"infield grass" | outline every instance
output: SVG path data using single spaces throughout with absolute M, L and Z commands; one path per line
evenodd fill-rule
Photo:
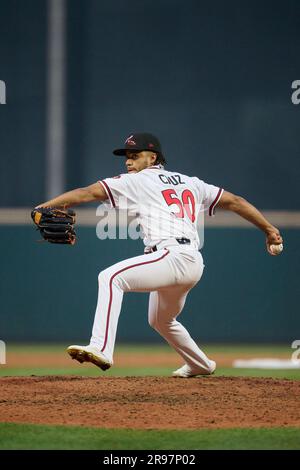
M 152 366 L 147 365 L 143 366 L 129 366 L 118 367 L 117 364 L 104 373 L 96 367 L 87 364 L 79 365 L 78 363 L 70 361 L 70 367 L 65 365 L 61 366 L 55 366 L 55 357 L 53 365 L 43 366 L 43 357 L 47 354 L 58 354 L 63 358 L 67 357 L 65 352 L 67 344 L 33 344 L 29 345 L 18 344 L 7 346 L 7 365 L 0 365 L 0 376 L 28 376 L 59 375 L 100 376 L 166 376 L 170 376 L 172 371 L 179 366 L 170 367 Z M 228 345 L 211 344 L 202 346 L 204 350 L 212 359 L 215 354 L 239 358 L 239 355 L 247 354 L 253 357 L 290 357 L 292 352 L 290 345 Z M 239 369 L 231 367 L 218 367 L 215 376 L 237 376 L 287 378 L 289 379 L 300 380 L 300 369 Z M 117 346 L 116 351 L 119 355 L 125 354 L 129 354 L 135 357 L 146 354 L 157 358 L 161 353 L 165 356 L 174 354 L 168 345 L 155 344 L 153 345 L 121 345 Z M 25 355 L 31 355 L 40 365 L 35 366 L 29 365 L 22 365 L 22 357 Z M 18 364 L 10 367 L 10 356 L 11 352 L 19 357 Z
M 244 450 L 265 449 L 283 449 L 287 450 L 300 449 L 300 428 L 242 429 L 205 429 L 194 431 L 167 431 L 93 428 L 89 427 L 36 425 L 4 423 L 0 423 L 0 449 L 10 450 L 14 449 L 35 450 L 39 449 L 78 450 L 192 450 L 204 449 L 210 450 L 235 450 L 240 449 Z
M 128 368 L 123 367 L 123 368 L 114 367 L 107 371 L 103 372 L 99 369 L 95 367 L 83 366 L 80 368 L 69 368 L 71 369 L 61 368 L 0 368 L 0 377 L 11 376 L 36 376 L 59 375 L 68 375 L 90 377 L 98 377 L 102 376 L 109 377 L 122 377 L 133 376 L 137 377 L 154 376 L 171 376 L 174 369 L 170 368 L 161 368 L 157 367 L 149 368 L 136 368 L 132 367 Z M 243 369 L 225 368 L 220 368 L 215 372 L 214 376 L 233 376 L 254 377 L 281 378 L 295 380 L 300 380 L 300 371 L 294 370 Z
M 281 353 L 291 354 L 293 351 L 289 345 L 281 344 L 211 344 L 202 344 L 201 347 L 206 353 L 210 355 L 218 353 L 233 354 L 239 354 L 245 352 L 251 354 L 283 354 Z M 13 343 L 6 346 L 8 351 L 25 353 L 50 352 L 57 352 L 64 351 L 70 344 L 29 344 Z M 144 353 L 157 354 L 170 352 L 171 354 L 172 350 L 167 344 L 155 343 L 153 344 L 125 344 L 117 345 L 115 351 L 118 352 L 127 352 L 140 353 L 141 351 Z

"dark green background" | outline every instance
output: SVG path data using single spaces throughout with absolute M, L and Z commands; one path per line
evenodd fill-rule
M 300 107 L 291 103 L 292 82 L 300 78 L 300 4 L 298 0 L 277 1 L 273 0 L 218 0 L 211 2 L 200 0 L 113 0 L 108 2 L 97 0 L 67 0 L 66 114 L 67 146 L 67 188 L 84 185 L 103 177 L 120 173 L 123 161 L 111 155 L 112 148 L 119 146 L 127 135 L 134 131 L 151 131 L 160 137 L 171 169 L 191 174 L 244 196 L 263 209 L 299 209 L 298 185 L 300 174 L 300 135 L 299 131 Z M 47 25 L 46 0 L 0 0 L 0 78 L 7 84 L 7 104 L 0 107 L 1 156 L 0 179 L 0 206 L 31 206 L 45 199 L 45 135 L 46 113 L 47 57 L 46 39 Z
M 299 210 L 300 144 L 300 107 L 291 103 L 292 82 L 300 78 L 300 4 L 298 0 L 277 1 L 273 0 L 218 0 L 211 2 L 200 0 L 114 0 L 107 2 L 96 0 L 67 0 L 66 35 L 66 189 L 86 185 L 102 177 L 120 174 L 124 162 L 110 153 L 132 131 L 151 131 L 161 138 L 170 169 L 193 175 L 245 197 L 261 209 Z M 285 250 L 282 256 L 275 258 L 266 254 L 262 235 L 255 229 L 207 229 L 203 253 L 206 265 L 203 279 L 190 295 L 182 319 L 196 338 L 214 341 L 291 341 L 299 337 L 299 230 L 283 230 Z M 98 241 L 94 228 L 78 227 L 79 243 L 74 247 L 58 247 L 35 243 L 38 234 L 30 227 L 1 227 L 0 239 L 1 253 L 1 297 L 0 338 L 4 340 L 89 340 L 97 294 L 97 275 L 100 270 L 126 257 L 142 252 L 142 245 L 132 241 Z M 6 81 L 7 105 L 0 105 L 0 207 L 32 207 L 44 200 L 47 175 L 45 171 L 47 99 L 47 0 L 0 0 L 0 79 Z M 125 297 L 118 337 L 123 340 L 156 340 L 159 336 L 147 326 L 147 295 L 133 294 Z
M 243 342 L 284 342 L 290 345 L 294 339 L 299 339 L 300 323 L 299 307 L 300 299 L 298 268 L 300 261 L 298 242 L 299 230 L 284 230 L 286 249 L 281 256 L 271 257 L 265 252 L 263 235 L 254 229 L 206 229 L 203 254 L 206 267 L 202 279 L 189 295 L 185 308 L 180 317 L 195 339 L 202 341 Z M 101 270 L 118 261 L 142 253 L 142 242 L 127 240 L 98 240 L 94 228 L 78 227 L 78 242 L 74 247 L 53 245 L 45 243 L 35 243 L 39 236 L 31 226 L 25 227 L 1 227 L 0 244 L 4 248 L 1 257 L 1 277 L 0 292 L 1 296 L 0 339 L 7 341 L 89 341 L 97 298 L 97 276 Z M 160 336 L 147 324 L 147 310 L 148 294 L 130 293 L 125 295 L 118 330 L 118 341 L 159 341 Z

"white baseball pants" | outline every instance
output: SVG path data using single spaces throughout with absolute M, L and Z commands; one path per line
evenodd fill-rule
M 124 260 L 106 269 L 99 274 L 99 289 L 97 305 L 91 339 L 90 343 L 100 349 L 107 358 L 112 362 L 118 321 L 124 292 L 150 292 L 149 305 L 149 324 L 181 355 L 184 360 L 192 369 L 200 370 L 204 373 L 211 373 L 211 362 L 201 350 L 181 323 L 177 321 L 177 317 L 183 309 L 188 292 L 201 278 L 204 266 L 202 257 L 199 251 L 180 246 L 169 246 L 152 253 L 143 255 Z

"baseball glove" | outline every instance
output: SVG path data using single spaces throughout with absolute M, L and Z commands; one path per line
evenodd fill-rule
M 46 207 L 32 209 L 31 216 L 42 236 L 45 240 L 52 243 L 69 244 L 74 245 L 76 241 L 76 234 L 74 230 L 75 218 L 75 211 L 68 209 L 55 208 Z

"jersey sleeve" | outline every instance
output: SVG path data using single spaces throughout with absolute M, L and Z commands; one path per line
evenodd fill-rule
M 204 210 L 208 211 L 209 216 L 214 216 L 215 209 L 223 193 L 224 189 L 210 184 L 208 184 L 196 177 L 192 177 L 198 191 L 198 195 L 200 202 L 204 207 Z
M 128 209 L 132 208 L 135 204 L 136 199 L 134 186 L 129 179 L 127 174 L 123 174 L 118 176 L 99 180 L 99 184 L 101 184 L 105 191 L 110 202 L 112 208 L 121 208 Z

